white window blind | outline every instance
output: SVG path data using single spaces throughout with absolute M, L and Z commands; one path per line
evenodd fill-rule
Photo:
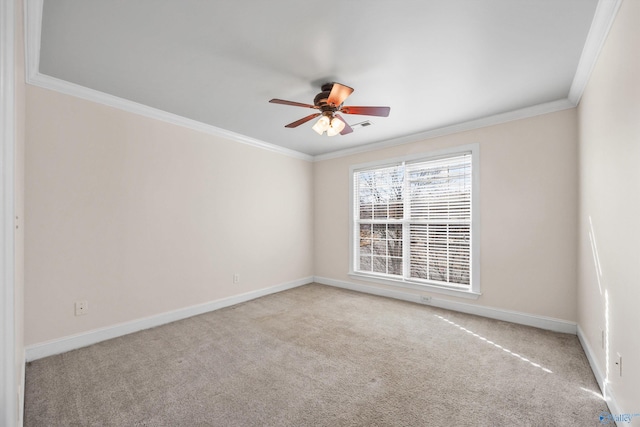
M 433 284 L 444 286 L 471 287 L 472 193 L 472 153 L 461 153 L 435 159 L 400 163 L 384 167 L 358 170 L 354 172 L 354 238 L 355 244 L 354 271 L 367 274 L 386 276 L 416 283 Z
M 463 285 L 470 285 L 471 198 L 471 154 L 406 165 L 410 212 L 408 216 L 410 232 L 409 278 Z

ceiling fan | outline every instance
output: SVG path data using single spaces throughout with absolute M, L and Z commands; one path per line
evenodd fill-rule
M 322 85 L 320 93 L 315 97 L 313 105 L 279 99 L 272 99 L 268 102 L 279 104 L 309 108 L 319 110 L 319 112 L 310 115 L 286 125 L 287 128 L 294 128 L 315 118 L 321 116 L 320 120 L 311 128 L 321 135 L 326 131 L 328 136 L 333 136 L 338 134 L 345 135 L 354 131 L 339 113 L 387 117 L 390 111 L 390 107 L 356 106 L 344 106 L 343 102 L 355 89 L 335 82 Z

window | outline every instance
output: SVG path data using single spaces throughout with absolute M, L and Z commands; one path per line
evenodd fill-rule
M 351 168 L 352 190 L 352 248 L 351 273 L 357 276 L 392 283 L 456 294 L 460 292 L 479 295 L 477 263 L 478 254 L 477 205 L 477 144 L 452 151 L 437 153 L 433 155 L 400 159 L 382 164 L 359 165 Z

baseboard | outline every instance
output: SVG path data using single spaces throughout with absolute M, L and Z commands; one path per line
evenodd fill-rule
M 421 295 L 402 291 L 382 288 L 350 282 L 315 276 L 313 281 L 318 283 L 365 293 L 418 303 L 422 304 L 480 316 L 539 328 L 563 333 L 567 333 L 575 335 L 577 332 L 577 327 L 576 323 L 554 318 L 483 306 L 436 298 L 432 297 L 429 303 L 424 303 L 421 299 Z
M 604 393 L 604 387 L 605 377 L 597 363 L 596 359 L 594 355 L 595 354 L 586 339 L 582 330 L 578 324 L 577 329 L 577 334 L 578 338 L 588 360 L 597 382 L 602 392 Z
M 142 330 L 147 329 L 227 307 L 275 293 L 312 283 L 313 277 L 309 276 L 286 283 L 217 300 L 164 313 L 136 320 L 57 339 L 29 346 L 26 349 L 25 358 L 27 362 L 62 353 L 87 346 Z
M 611 414 L 621 414 L 622 412 L 616 401 L 611 389 L 610 385 L 607 381 L 606 377 L 602 372 L 598 364 L 593 351 L 582 330 L 578 324 L 577 326 L 577 336 L 584 351 L 596 380 L 600 388 L 602 394 L 609 408 Z
M 22 426 L 24 422 L 24 404 L 26 376 L 26 369 L 25 364 L 21 364 L 20 380 L 19 384 L 18 393 L 18 426 Z M 25 360 L 26 356 L 26 351 L 23 346 L 22 353 L 22 360 Z

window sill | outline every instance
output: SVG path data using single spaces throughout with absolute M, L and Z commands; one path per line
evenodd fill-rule
M 478 299 L 482 294 L 476 291 L 451 288 L 428 284 L 420 284 L 403 280 L 397 280 L 385 277 L 374 275 L 369 275 L 360 273 L 350 272 L 349 276 L 355 279 L 386 285 L 395 286 L 410 289 L 425 291 L 447 295 L 469 299 Z

